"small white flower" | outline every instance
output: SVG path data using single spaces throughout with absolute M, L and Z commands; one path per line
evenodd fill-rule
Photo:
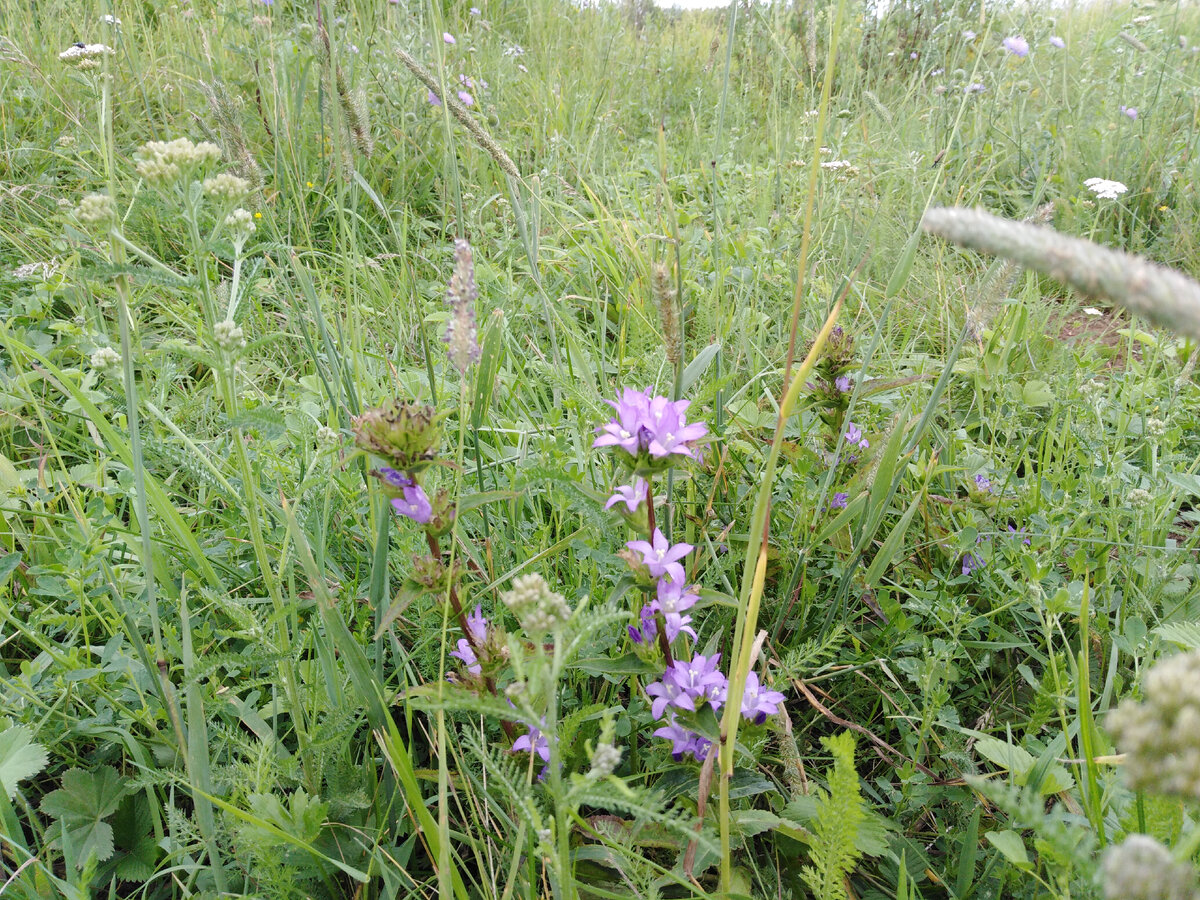
M 1126 184 L 1116 181 L 1096 177 L 1085 180 L 1084 185 L 1098 197 L 1102 199 L 1117 199 L 1128 190 Z
M 39 279 L 43 281 L 48 280 L 57 270 L 59 261 L 53 260 L 48 262 L 40 261 L 23 264 L 12 270 L 11 275 L 14 279 L 23 280 Z
M 239 240 L 244 242 L 256 229 L 252 214 L 245 209 L 237 208 L 227 215 L 224 220 L 224 225 L 231 231 L 231 238 L 236 244 Z
M 250 190 L 250 181 L 230 173 L 221 173 L 217 175 L 204 180 L 202 188 L 205 195 L 211 198 L 232 202 L 236 202 L 246 196 Z
M 101 374 L 117 367 L 121 364 L 121 356 L 115 349 L 107 346 L 99 348 L 92 353 L 90 359 L 90 364 L 93 370 Z
M 233 352 L 243 349 L 247 344 L 244 334 L 243 329 L 231 320 L 227 319 L 217 323 L 214 327 L 214 334 L 218 345 L 224 352 Z
M 82 69 L 94 68 L 100 65 L 100 61 L 103 57 L 115 55 L 115 49 L 101 43 L 86 44 L 81 42 L 73 45 L 60 53 L 59 59 Z
M 102 16 L 101 21 L 105 24 L 119 28 L 123 22 L 117 17 L 110 14 L 106 14 Z
M 76 217 L 83 225 L 102 225 L 115 218 L 117 214 L 116 206 L 112 198 L 107 195 L 98 193 L 94 193 L 83 196 L 75 210 Z

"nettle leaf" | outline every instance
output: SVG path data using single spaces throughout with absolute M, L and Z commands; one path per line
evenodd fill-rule
M 0 786 L 6 791 L 9 801 L 15 797 L 17 784 L 40 773 L 46 766 L 48 759 L 47 752 L 43 746 L 34 742 L 31 730 L 25 726 L 11 726 L 0 732 Z
M 68 770 L 63 777 L 63 787 L 48 794 L 42 801 L 41 810 L 55 818 L 61 827 L 64 844 L 69 844 L 74 851 L 77 868 L 82 868 L 93 852 L 101 862 L 109 858 L 114 849 L 112 828 L 104 819 L 116 811 L 125 792 L 124 781 L 111 766 L 104 766 L 92 771 L 77 769 Z

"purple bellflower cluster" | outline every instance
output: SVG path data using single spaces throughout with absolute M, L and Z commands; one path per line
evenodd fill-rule
M 700 761 L 707 755 L 712 743 L 676 719 L 676 712 L 697 713 L 707 704 L 716 712 L 725 703 L 728 687 L 726 677 L 719 669 L 720 654 L 693 656 L 690 662 L 672 657 L 671 646 L 681 634 L 697 640 L 688 611 L 700 600 L 697 587 L 689 585 L 684 560 L 695 548 L 686 542 L 673 543 L 655 524 L 652 484 L 647 479 L 685 459 L 699 459 L 698 441 L 709 433 L 705 423 L 686 421 L 687 400 L 675 401 L 626 388 L 617 402 L 609 402 L 617 415 L 598 429 L 593 448 L 607 448 L 634 473 L 633 483 L 618 487 L 604 508 L 624 506 L 630 516 L 646 505 L 646 520 L 639 525 L 650 538 L 627 541 L 623 554 L 650 600 L 639 609 L 637 624 L 628 626 L 630 640 L 648 649 L 658 643 L 666 668 L 661 679 L 645 687 L 654 718 L 664 723 L 653 735 L 672 741 L 672 755 L 679 761 L 688 753 Z M 756 673 L 747 676 L 743 714 L 758 725 L 777 710 L 785 695 L 761 688 Z M 847 378 L 843 389 L 851 389 Z

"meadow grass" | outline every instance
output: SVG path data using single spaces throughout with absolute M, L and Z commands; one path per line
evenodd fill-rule
M 715 12 L 668 13 L 637 2 L 583 8 L 556 0 L 304 3 L 219 0 L 102 4 L 0 3 L 0 897 L 948 897 L 1197 897 L 1194 715 L 1186 652 L 1200 650 L 1195 310 L 1160 312 L 1195 291 L 1200 71 L 1197 12 L 1183 5 L 993 8 L 904 4 L 881 16 L 852 4 L 736 4 Z M 680 401 L 709 434 L 671 456 L 631 460 L 592 443 L 626 387 Z M 934 208 L 978 206 L 1179 270 L 1161 294 L 1139 290 L 1157 269 L 1065 245 L 1069 265 L 1037 263 L 1059 244 L 962 238 Z M 656 528 L 687 554 L 690 629 L 672 640 L 640 552 L 624 546 Z M 719 669 L 707 694 L 655 716 L 656 686 L 696 654 Z M 1123 701 L 1120 733 L 1135 747 L 1169 747 L 1153 765 L 1114 741 L 1105 721 Z M 985 257 L 924 233 L 930 229 L 1014 259 Z M 604 503 L 636 474 L 648 480 L 610 509 Z M 1020 57 L 1001 43 L 1020 34 L 1031 50 Z

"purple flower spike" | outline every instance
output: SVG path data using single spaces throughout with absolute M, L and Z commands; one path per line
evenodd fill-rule
M 848 445 L 855 446 L 865 449 L 870 447 L 869 441 L 864 437 L 860 428 L 854 422 L 848 422 L 846 431 L 844 436 Z
M 457 650 L 451 651 L 450 656 L 458 658 L 464 665 L 468 672 L 476 675 L 481 674 L 482 670 L 476 655 L 471 647 L 470 642 L 464 638 L 460 638 L 457 642 Z
M 847 376 L 844 375 L 836 377 L 835 381 L 835 386 L 836 390 L 842 393 L 846 393 L 850 392 L 852 385 L 850 378 Z
M 1018 57 L 1026 57 L 1029 52 L 1029 43 L 1020 35 L 1007 37 L 1002 42 L 1003 47 L 1010 53 Z
M 550 750 L 547 738 L 537 729 L 533 728 L 525 735 L 518 737 L 511 748 L 513 752 L 524 751 L 537 754 L 544 762 L 548 763 L 550 758 Z
M 421 487 L 415 484 L 403 485 L 403 496 L 392 499 L 391 503 L 396 512 L 411 519 L 418 524 L 427 524 L 431 521 L 433 512 L 431 502 Z
M 723 702 L 727 685 L 725 677 L 718 669 L 720 654 L 708 657 L 698 654 L 689 663 L 678 659 L 666 670 L 661 681 L 647 686 L 646 692 L 652 699 L 652 713 L 655 718 L 662 718 L 670 707 L 692 711 L 705 702 L 709 702 L 715 712 Z
M 644 478 L 636 477 L 632 485 L 623 485 L 616 488 L 615 492 L 606 503 L 604 508 L 608 509 L 620 503 L 624 503 L 631 514 L 645 501 L 647 492 L 647 483 Z
M 642 560 L 650 574 L 657 579 L 665 576 L 678 583 L 683 583 L 686 579 L 685 570 L 679 561 L 695 548 L 691 545 L 684 543 L 671 545 L 659 529 L 655 529 L 652 543 L 643 540 L 626 542 L 627 549 L 642 556 Z
M 830 509 L 842 509 L 846 508 L 848 501 L 848 493 L 844 492 L 836 492 L 830 502 Z
M 761 686 L 757 675 L 753 670 L 747 674 L 741 707 L 741 715 L 755 724 L 762 724 L 768 715 L 777 713 L 780 705 L 785 699 L 785 695 L 781 692 L 766 689 Z
M 672 721 L 669 725 L 661 727 L 653 733 L 655 737 L 660 737 L 673 741 L 672 756 L 677 761 L 681 761 L 683 756 L 690 753 L 698 761 L 702 761 L 706 758 L 712 743 L 696 733 L 691 731 Z

